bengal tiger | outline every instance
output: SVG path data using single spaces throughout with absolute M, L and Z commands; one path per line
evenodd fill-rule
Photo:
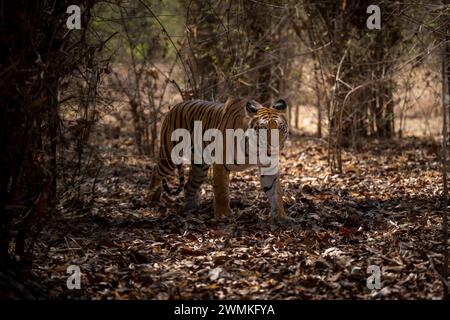
M 192 134 L 195 121 L 202 121 L 202 131 L 212 128 L 217 128 L 223 133 L 228 129 L 241 129 L 246 130 L 250 128 L 257 130 L 263 130 L 279 129 L 278 140 L 279 151 L 283 148 L 284 144 L 288 137 L 287 105 L 285 101 L 281 99 L 268 108 L 255 101 L 244 99 L 230 98 L 224 103 L 219 103 L 200 100 L 185 101 L 176 105 L 169 111 L 164 120 L 161 129 L 161 138 L 159 158 L 152 176 L 147 201 L 159 200 L 165 178 L 173 173 L 178 166 L 174 164 L 171 158 L 171 151 L 175 144 L 171 139 L 171 135 L 174 130 L 180 128 L 187 129 Z M 240 171 L 252 166 L 248 164 L 219 164 L 213 163 L 213 172 L 214 213 L 217 218 L 224 216 L 230 218 L 232 213 L 229 202 L 229 175 L 231 171 Z M 285 212 L 280 184 L 279 173 L 268 175 L 261 175 L 260 179 L 262 187 L 269 199 L 271 216 L 273 220 L 285 221 L 290 220 Z M 191 164 L 188 181 L 184 186 L 185 210 L 191 210 L 197 206 L 198 192 L 202 183 L 206 180 L 210 165 L 203 163 L 201 164 Z M 180 177 L 180 183 L 184 182 L 184 176 L 181 170 L 178 170 Z M 223 145 L 227 146 L 226 137 Z

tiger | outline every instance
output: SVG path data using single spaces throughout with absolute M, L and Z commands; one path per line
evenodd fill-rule
M 254 100 L 237 98 L 228 98 L 225 103 L 196 100 L 185 101 L 174 105 L 168 112 L 161 126 L 160 147 L 158 160 L 153 172 L 146 200 L 154 201 L 159 199 L 167 177 L 178 168 L 180 183 L 184 185 L 184 207 L 186 211 L 196 209 L 198 202 L 198 195 L 200 187 L 207 178 L 209 168 L 213 166 L 214 217 L 219 218 L 223 217 L 232 218 L 232 212 L 230 205 L 229 176 L 231 171 L 242 171 L 256 164 L 237 164 L 215 163 L 210 165 L 205 163 L 195 164 L 191 161 L 188 181 L 184 184 L 184 176 L 180 165 L 176 165 L 171 158 L 171 152 L 175 143 L 171 138 L 172 132 L 178 128 L 187 129 L 192 134 L 194 130 L 194 121 L 201 121 L 203 132 L 212 128 L 218 129 L 223 133 L 228 129 L 239 129 L 246 130 L 252 128 L 257 131 L 264 130 L 278 129 L 278 149 L 282 150 L 288 137 L 289 130 L 287 118 L 287 103 L 282 99 L 277 100 L 272 106 L 264 106 Z M 260 174 L 261 185 L 269 200 L 271 219 L 283 222 L 292 220 L 285 212 L 281 190 L 279 172 L 268 175 Z M 224 145 L 227 145 L 226 138 Z

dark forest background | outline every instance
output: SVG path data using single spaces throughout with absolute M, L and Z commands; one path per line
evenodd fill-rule
M 347 298 L 448 298 L 447 157 L 450 80 L 449 5 L 446 1 L 380 1 L 200 0 L 178 1 L 142 0 L 81 1 L 51 0 L 0 1 L 0 298 L 80 297 L 147 298 Z M 197 215 L 181 215 L 183 222 L 176 220 L 180 197 L 167 193 L 160 204 L 153 208 L 143 200 L 159 144 L 159 129 L 165 114 L 174 103 L 192 98 L 224 102 L 228 96 L 249 96 L 266 105 L 281 97 L 289 103 L 291 144 L 284 155 L 286 201 L 289 214 L 300 222 L 295 227 L 271 227 L 252 218 L 267 214 L 264 197 L 240 199 L 234 207 L 240 218 L 236 227 L 210 222 L 211 190 L 202 190 L 207 200 Z M 365 287 L 366 257 L 369 252 L 386 267 L 386 290 L 374 296 Z M 68 264 L 81 264 L 87 289 L 75 293 L 64 288 Z M 203 247 L 208 239 L 223 239 L 231 248 L 250 247 L 228 262 L 226 249 Z M 367 29 L 367 6 L 374 4 L 381 8 L 381 30 Z M 69 4 L 81 7 L 81 30 L 69 30 L 66 25 Z M 252 178 L 245 174 L 234 177 L 235 197 L 252 187 Z M 264 267 L 260 256 L 252 250 L 271 252 L 265 263 L 279 267 Z M 245 284 L 241 283 L 251 269 L 244 264 L 261 265 Z M 169 274 L 172 259 L 182 263 L 177 274 Z M 212 257 L 213 266 L 201 261 L 202 256 Z M 214 285 L 222 278 L 226 291 Z M 330 287 L 318 289 L 325 280 Z M 138 293 L 144 285 L 151 290 Z

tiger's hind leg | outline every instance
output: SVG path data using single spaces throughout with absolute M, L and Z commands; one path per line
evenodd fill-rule
M 160 158 L 153 172 L 150 183 L 150 186 L 146 197 L 146 201 L 150 202 L 151 201 L 159 200 L 162 190 L 163 183 L 163 179 L 170 175 L 174 171 L 175 167 L 172 161 L 168 159 Z
M 202 183 L 206 180 L 208 173 L 209 165 L 201 164 L 191 164 L 189 174 L 189 178 L 184 188 L 185 204 L 185 210 L 191 210 L 197 208 L 198 202 L 198 192 Z

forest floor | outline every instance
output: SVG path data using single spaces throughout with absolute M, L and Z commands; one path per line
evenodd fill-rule
M 51 297 L 91 299 L 271 299 L 432 299 L 441 297 L 442 287 L 436 271 L 442 263 L 440 229 L 440 199 L 442 180 L 439 170 L 438 147 L 432 140 L 413 138 L 384 141 L 371 140 L 358 151 L 347 150 L 343 153 L 344 174 L 331 174 L 327 164 L 327 148 L 322 140 L 305 137 L 292 137 L 281 158 L 281 175 L 287 213 L 296 220 L 294 224 L 271 224 L 266 196 L 260 187 L 256 169 L 231 174 L 231 193 L 234 221 L 213 220 L 212 207 L 212 189 L 209 182 L 202 186 L 200 207 L 196 212 L 186 213 L 182 211 L 182 195 L 164 194 L 160 202 L 149 204 L 144 201 L 153 163 L 148 157 L 136 155 L 131 134 L 113 140 L 103 139 L 104 143 L 98 148 L 104 165 L 96 179 L 95 194 L 80 210 L 62 209 L 60 215 L 43 233 L 33 270 L 41 278 Z M 81 290 L 67 290 L 67 265 L 80 265 L 82 275 Z M 370 264 L 381 268 L 381 290 L 369 290 L 366 284 Z M 178 188 L 175 178 L 170 184 L 173 189 Z

